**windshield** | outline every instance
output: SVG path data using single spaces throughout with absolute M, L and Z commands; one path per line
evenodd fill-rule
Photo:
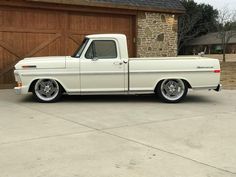
M 83 51 L 87 44 L 89 40 L 88 38 L 85 38 L 82 43 L 81 45 L 75 52 L 72 56 L 73 57 L 80 58 Z

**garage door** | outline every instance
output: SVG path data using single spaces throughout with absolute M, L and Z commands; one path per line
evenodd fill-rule
M 128 15 L 117 15 L 105 14 L 85 13 L 61 11 L 40 10 L 21 8 L 12 8 L 0 7 L 0 87 L 3 88 L 12 87 L 14 83 L 13 68 L 16 62 L 25 57 L 38 56 L 55 56 L 71 55 L 82 41 L 85 35 L 99 33 L 122 33 L 127 35 L 128 39 L 129 53 L 131 57 L 135 55 L 133 40 L 134 36 L 133 31 L 135 26 L 133 17 Z

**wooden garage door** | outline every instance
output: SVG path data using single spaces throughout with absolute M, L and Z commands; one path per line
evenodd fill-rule
M 60 11 L 41 10 L 18 8 L 12 8 L 0 7 L 0 87 L 3 88 L 12 87 L 15 82 L 13 74 L 13 67 L 21 58 L 36 56 L 58 56 L 71 55 L 82 41 L 85 35 L 99 33 L 122 33 L 127 35 L 128 39 L 129 52 L 130 56 L 134 56 L 135 54 L 133 42 L 134 34 L 133 35 L 134 21 L 134 17 L 127 15 L 98 14 Z

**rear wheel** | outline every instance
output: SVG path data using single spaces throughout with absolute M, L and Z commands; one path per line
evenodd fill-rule
M 60 85 L 59 85 L 57 81 L 50 79 L 40 79 L 35 83 L 33 91 L 33 94 L 38 101 L 41 102 L 49 103 L 58 101 L 62 94 L 62 89 Z
M 181 101 L 186 97 L 188 90 L 188 88 L 186 84 L 182 80 L 178 79 L 167 79 L 158 84 L 157 91 L 158 96 L 160 97 L 162 101 L 169 103 L 177 103 Z

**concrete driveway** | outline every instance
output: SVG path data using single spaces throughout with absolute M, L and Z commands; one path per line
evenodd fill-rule
M 191 92 L 184 103 L 178 104 L 163 104 L 153 97 L 149 96 L 65 96 L 61 102 L 54 104 L 42 104 L 34 102 L 31 96 L 16 96 L 12 90 L 0 90 L 0 177 L 7 177 L 229 177 L 236 176 L 236 91 L 224 91 L 220 93 L 204 91 Z

